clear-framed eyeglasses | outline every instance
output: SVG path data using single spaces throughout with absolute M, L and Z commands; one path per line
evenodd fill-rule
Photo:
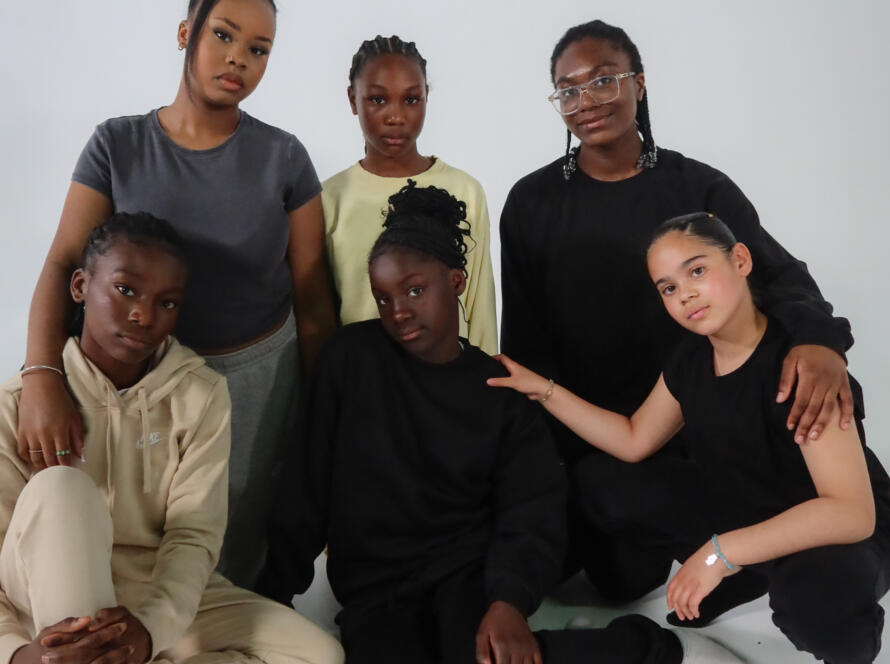
M 610 74 L 596 77 L 584 84 L 555 90 L 548 98 L 556 110 L 562 115 L 571 115 L 580 109 L 582 101 L 582 94 L 586 93 L 596 105 L 606 104 L 616 99 L 620 93 L 620 80 L 629 77 L 635 76 L 636 72 L 626 72 L 618 74 Z

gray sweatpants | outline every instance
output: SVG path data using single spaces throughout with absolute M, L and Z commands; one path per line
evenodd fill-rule
M 270 336 L 246 348 L 231 353 L 204 357 L 209 366 L 226 377 L 232 405 L 232 433 L 228 524 L 218 570 L 236 585 L 252 589 L 266 553 L 266 529 L 285 447 L 293 443 L 295 417 L 299 384 L 299 358 L 294 317 L 292 313 L 282 326 Z

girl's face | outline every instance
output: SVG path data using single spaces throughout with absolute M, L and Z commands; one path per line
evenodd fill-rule
M 186 283 L 187 269 L 183 262 L 160 247 L 137 245 L 119 238 L 105 254 L 94 256 L 89 270 L 82 268 L 75 271 L 70 286 L 73 300 L 84 304 L 84 322 L 80 345 L 84 354 L 119 387 L 134 383 L 144 372 L 147 361 L 175 326 Z
M 405 156 L 413 156 L 416 152 L 416 141 L 423 127 L 425 116 L 428 87 L 419 63 L 414 59 L 394 54 L 384 54 L 375 57 L 368 62 L 348 90 L 349 101 L 353 114 L 357 115 L 365 140 L 367 151 L 381 157 L 395 159 Z
M 753 304 L 746 278 L 753 268 L 750 253 L 745 245 L 737 243 L 729 254 L 697 237 L 674 230 L 657 240 L 649 249 L 647 257 L 649 273 L 670 316 L 688 330 L 703 335 L 715 335 Z
M 464 275 L 460 270 L 449 268 L 442 262 L 410 250 L 390 249 L 375 259 L 368 268 L 371 286 L 384 330 L 409 353 L 429 363 L 444 363 L 456 359 L 459 354 L 458 336 L 459 332 L 458 305 L 457 298 L 464 290 L 466 283 Z
M 604 147 L 614 143 L 631 132 L 636 133 L 635 117 L 638 103 L 643 98 L 645 79 L 643 74 L 620 79 L 618 97 L 613 101 L 597 106 L 586 93 L 581 95 L 581 105 L 578 111 L 570 115 L 562 116 L 568 128 L 586 147 Z M 586 84 L 594 78 L 608 74 L 620 74 L 633 71 L 628 54 L 606 41 L 593 38 L 585 38 L 569 45 L 557 61 L 554 70 L 556 89 Z
M 275 33 L 276 24 L 274 11 L 268 0 L 220 0 L 210 12 L 201 32 L 189 72 L 189 89 L 212 106 L 224 107 L 236 105 L 254 91 L 264 74 Z M 187 43 L 191 26 L 189 21 L 184 21 L 180 24 L 178 37 L 181 45 Z

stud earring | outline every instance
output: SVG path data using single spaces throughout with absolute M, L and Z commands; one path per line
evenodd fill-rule
M 181 51 L 185 49 L 185 45 L 183 43 L 179 43 L 178 46 L 178 50 Z

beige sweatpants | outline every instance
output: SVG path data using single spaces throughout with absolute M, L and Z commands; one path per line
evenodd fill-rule
M 94 615 L 99 609 L 137 601 L 146 584 L 126 581 L 113 584 L 110 564 L 113 540 L 112 523 L 106 504 L 92 480 L 80 470 L 56 465 L 33 476 L 19 496 L 0 555 L 0 584 L 17 610 L 23 626 L 33 637 L 43 628 L 68 617 Z M 338 642 L 293 610 L 235 586 L 217 573 L 212 573 L 194 621 L 177 643 L 154 658 L 156 662 L 188 662 L 192 664 L 220 662 L 340 664 L 345 658 Z

